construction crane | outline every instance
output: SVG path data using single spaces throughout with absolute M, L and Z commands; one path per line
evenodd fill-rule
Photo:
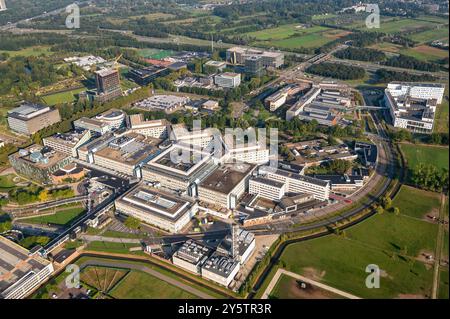
M 113 67 L 117 70 L 119 70 L 119 65 L 118 61 L 123 57 L 123 53 L 121 53 L 117 58 L 113 60 L 114 62 L 114 63 Z

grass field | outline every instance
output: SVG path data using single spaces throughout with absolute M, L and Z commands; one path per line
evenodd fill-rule
M 391 34 L 397 33 L 408 32 L 416 30 L 425 27 L 436 27 L 439 23 L 433 21 L 429 21 L 420 19 L 402 18 L 381 17 L 380 28 L 367 28 L 365 22 L 365 18 L 355 22 L 348 27 L 353 28 L 365 31 L 376 32 L 381 32 Z
M 115 288 L 110 291 L 110 295 L 119 299 L 195 299 L 195 296 L 177 287 L 171 285 L 161 280 L 146 273 L 137 271 L 131 271 Z
M 444 40 L 448 41 L 449 37 L 448 31 L 449 32 L 448 26 L 445 27 L 441 27 L 437 29 L 433 29 L 421 32 L 416 33 L 409 36 L 412 40 L 421 43 L 425 43 L 430 42 L 436 40 Z
M 444 98 L 442 104 L 438 105 L 437 108 L 435 116 L 435 121 L 434 130 L 435 132 L 444 133 L 448 133 L 449 131 L 449 99 L 448 101 L 449 95 L 449 82 L 445 83 L 446 87 L 445 89 Z
M 0 191 L 8 191 L 9 189 L 14 188 L 16 184 L 15 184 L 13 180 L 16 176 L 12 174 L 8 175 L 0 176 Z
M 144 254 L 143 251 L 138 251 L 130 252 L 130 248 L 139 247 L 139 244 L 118 243 L 110 242 L 92 241 L 94 242 L 90 242 L 86 248 L 88 250 L 106 252 L 114 253 L 131 254 Z
M 439 194 L 418 189 L 404 185 L 403 184 L 400 191 L 397 195 L 393 202 L 393 206 L 399 208 L 401 214 L 421 219 L 427 214 L 434 210 L 438 209 L 440 206 L 440 198 Z
M 401 144 L 401 149 L 405 156 L 407 163 L 408 169 L 414 169 L 418 164 L 423 163 L 428 164 L 432 164 L 439 168 L 449 168 L 449 159 L 448 148 L 442 147 L 426 146 L 422 145 L 406 144 Z
M 299 24 L 289 24 L 270 29 L 247 33 L 247 35 L 256 38 L 255 44 L 260 45 L 274 47 L 282 49 L 284 48 L 288 49 L 301 48 L 312 48 L 319 47 L 339 37 L 341 37 L 349 33 L 345 31 L 338 31 L 325 27 L 319 26 L 315 26 L 308 28 L 301 28 Z
M 400 50 L 400 52 L 399 53 L 410 56 L 422 61 L 431 62 L 435 62 L 443 59 L 444 58 L 449 56 L 449 52 L 448 51 L 436 48 L 426 45 L 420 45 L 413 48 L 404 49 Z
M 69 103 L 74 102 L 76 99 L 76 95 L 84 91 L 86 91 L 86 88 L 79 88 L 79 89 L 48 95 L 42 97 L 43 102 L 51 106 L 58 104 Z
M 449 299 L 449 273 L 447 269 L 443 270 L 442 268 L 440 271 L 440 281 L 438 294 L 438 298 L 441 299 Z
M 50 55 L 54 53 L 50 51 L 50 47 L 48 46 L 35 46 L 33 47 L 29 47 L 21 50 L 15 51 L 0 50 L 0 53 L 8 53 L 11 57 L 20 56 L 27 57 L 31 56 Z
M 62 210 L 53 215 L 49 215 L 27 219 L 21 220 L 24 222 L 38 224 L 48 224 L 65 225 L 69 224 L 73 221 L 85 211 L 85 208 L 77 207 L 79 208 L 74 208 Z
M 100 291 L 107 293 L 122 279 L 126 276 L 129 270 L 125 269 L 112 268 L 104 267 L 92 266 L 88 266 L 82 270 L 80 276 L 80 280 L 90 286 L 95 288 Z
M 298 284 L 296 279 L 289 276 L 283 274 L 272 291 L 270 295 L 270 299 L 335 299 L 340 297 L 328 291 L 309 285 L 307 289 L 302 289 L 298 287 Z
M 420 252 L 434 252 L 438 225 L 406 216 L 405 212 L 397 216 L 391 213 L 386 212 L 381 215 L 377 215 L 346 231 L 344 236 L 330 236 L 301 243 L 289 245 L 280 259 L 287 265 L 287 269 L 364 298 L 429 297 L 431 292 L 433 272 L 431 265 L 423 263 L 420 257 Z M 366 268 L 368 264 L 376 264 L 381 268 L 380 289 L 369 289 L 365 286 Z M 409 202 L 405 202 L 402 198 L 415 195 L 409 192 L 396 200 L 401 210 L 407 209 Z M 434 208 L 436 201 L 431 201 L 427 206 L 423 206 L 424 213 Z

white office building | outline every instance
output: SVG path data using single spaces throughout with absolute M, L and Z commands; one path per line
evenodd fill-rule
M 214 77 L 215 84 L 220 87 L 225 88 L 235 88 L 239 86 L 241 82 L 241 75 L 238 73 L 227 72 L 225 73 L 219 74 Z

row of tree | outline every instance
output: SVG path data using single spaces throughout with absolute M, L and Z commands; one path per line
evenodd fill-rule
M 344 80 L 350 80 L 361 79 L 365 77 L 366 73 L 364 69 L 360 67 L 325 62 L 318 64 L 313 64 L 305 70 L 309 73 L 325 77 L 330 77 L 339 79 Z
M 443 168 L 439 169 L 432 164 L 421 163 L 412 170 L 411 181 L 415 186 L 424 189 L 437 192 L 448 191 L 449 179 L 449 172 L 447 168 Z

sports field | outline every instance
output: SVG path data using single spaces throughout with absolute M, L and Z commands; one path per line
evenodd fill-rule
M 345 231 L 343 235 L 333 235 L 300 243 L 293 244 L 287 247 L 281 258 L 282 262 L 286 264 L 286 269 L 364 298 L 429 298 L 431 291 L 433 272 L 432 264 L 425 263 L 423 253 L 433 253 L 435 249 L 438 225 L 402 214 L 398 215 L 387 212 L 383 214 L 374 216 L 352 228 Z M 380 289 L 370 289 L 365 286 L 365 281 L 367 274 L 365 270 L 368 264 L 376 264 L 381 268 Z M 400 209 L 401 213 L 405 213 L 409 203 L 405 203 L 401 198 L 395 201 Z M 423 212 L 435 209 L 436 201 L 429 201 L 427 205 L 423 206 Z M 414 197 L 415 193 L 401 195 L 403 197 Z
M 401 144 L 401 149 L 406 158 L 408 169 L 413 169 L 421 163 L 432 164 L 439 168 L 449 168 L 449 159 L 448 148 L 444 147 L 428 146 L 423 145 L 407 144 Z
M 144 58 L 155 59 L 163 59 L 167 57 L 172 55 L 174 52 L 169 50 L 149 49 L 141 49 L 137 51 L 139 55 L 140 56 Z

